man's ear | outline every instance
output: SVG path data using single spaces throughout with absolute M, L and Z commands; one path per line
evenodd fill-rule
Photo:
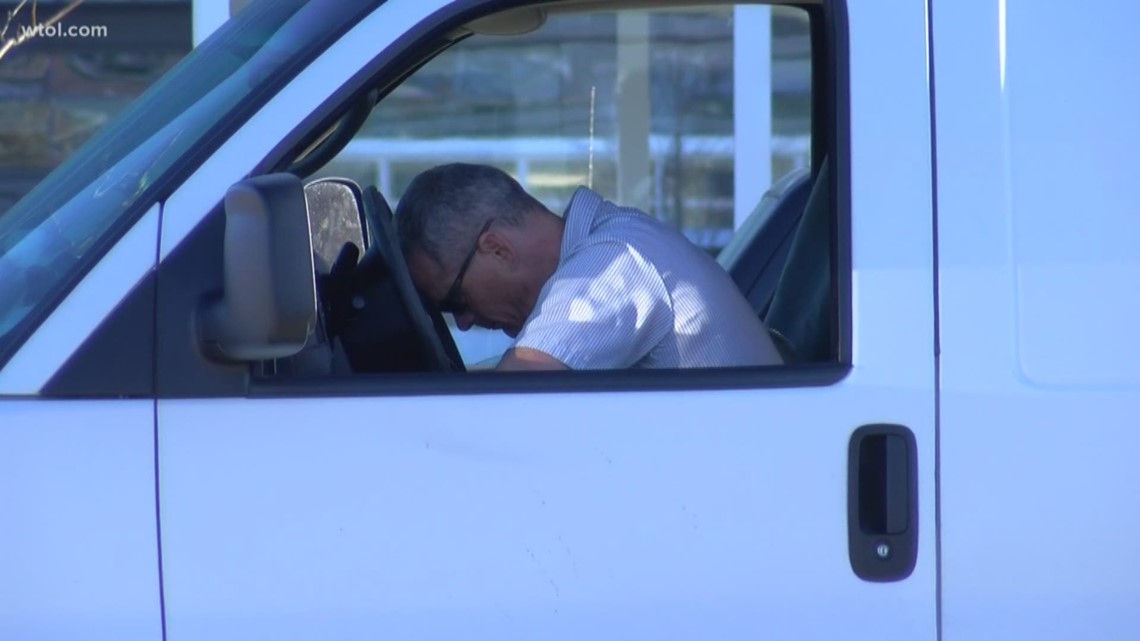
M 480 241 L 480 251 L 489 257 L 502 262 L 508 266 L 513 267 L 517 264 L 519 255 L 515 245 L 519 240 L 513 235 L 493 228 L 483 235 Z

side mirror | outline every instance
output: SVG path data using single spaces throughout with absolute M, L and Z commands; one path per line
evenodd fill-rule
M 254 361 L 288 357 L 300 352 L 317 322 L 317 298 L 309 218 L 302 182 L 294 174 L 268 174 L 241 181 L 228 189 L 224 202 L 226 220 L 224 240 L 223 292 L 218 297 L 204 301 L 197 310 L 196 324 L 199 343 L 208 358 L 226 361 Z

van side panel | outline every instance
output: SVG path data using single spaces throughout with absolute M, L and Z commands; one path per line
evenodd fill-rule
M 158 641 L 162 639 L 156 523 L 154 425 L 154 400 L 74 401 L 0 400 L 0 640 L 33 640 L 112 639 L 116 641 Z
M 1140 22 L 1140 7 L 1124 0 L 1081 6 L 1018 0 L 935 2 L 933 14 L 939 268 L 942 629 L 944 639 L 1140 639 L 1140 535 L 1140 417 L 1140 349 L 1134 331 L 1140 311 L 1140 230 L 1131 161 L 1140 145 L 1140 89 L 1134 78 L 1140 48 L 1133 27 Z

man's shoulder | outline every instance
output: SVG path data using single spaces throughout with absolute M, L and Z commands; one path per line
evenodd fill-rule
M 606 271 L 618 258 L 638 257 L 640 253 L 625 239 L 618 234 L 603 233 L 590 235 L 581 239 L 570 252 L 563 256 L 554 274 L 555 277 L 578 277 L 594 275 Z
M 564 246 L 563 263 L 578 257 L 574 262 L 584 266 L 598 261 L 592 258 L 625 252 L 659 272 L 662 266 L 683 259 L 694 249 L 686 238 L 679 232 L 653 216 L 637 208 L 619 205 L 604 198 L 599 194 L 585 187 L 579 187 L 572 199 L 566 215 L 573 217 L 567 220 L 568 229 L 574 230 Z
M 549 280 L 553 283 L 577 282 L 571 289 L 583 285 L 596 289 L 613 289 L 614 284 L 622 283 L 627 294 L 646 287 L 664 292 L 663 277 L 651 253 L 644 251 L 621 232 L 607 232 L 592 234 L 581 241 L 571 252 L 564 256 Z
M 584 236 L 611 229 L 616 226 L 637 226 L 643 224 L 660 224 L 655 217 L 635 207 L 624 206 L 607 199 L 599 193 L 585 186 L 579 186 L 569 200 L 564 216 L 568 222 L 575 221 L 579 227 L 578 231 Z
M 588 232 L 584 234 L 580 240 L 586 243 L 596 243 L 619 242 L 635 247 L 663 242 L 670 238 L 675 232 L 650 214 L 633 207 L 622 206 L 603 200 L 592 213 L 591 222 Z
M 677 243 L 685 238 L 680 233 L 649 214 L 635 208 L 614 206 L 596 216 L 593 228 L 582 244 L 584 246 L 618 244 L 654 265 L 674 254 L 683 247 Z

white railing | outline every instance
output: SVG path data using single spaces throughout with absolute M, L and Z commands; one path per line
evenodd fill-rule
M 349 143 L 339 155 L 337 160 L 376 163 L 375 183 L 384 195 L 392 199 L 392 165 L 403 163 L 434 163 L 457 162 L 514 163 L 516 178 L 528 188 L 532 162 L 581 161 L 585 168 L 593 157 L 617 162 L 617 143 L 611 139 L 556 137 L 480 138 L 463 137 L 430 139 L 358 138 Z M 734 160 L 735 140 L 729 136 L 682 136 L 680 154 L 686 158 L 697 157 L 714 158 L 730 163 Z M 789 159 L 794 167 L 806 167 L 810 149 L 810 138 L 806 136 L 773 136 L 769 143 L 773 157 Z M 674 137 L 665 135 L 651 135 L 649 139 L 649 157 L 659 169 L 657 179 L 661 180 L 664 162 L 676 153 Z M 655 192 L 661 193 L 660 185 L 655 185 Z

